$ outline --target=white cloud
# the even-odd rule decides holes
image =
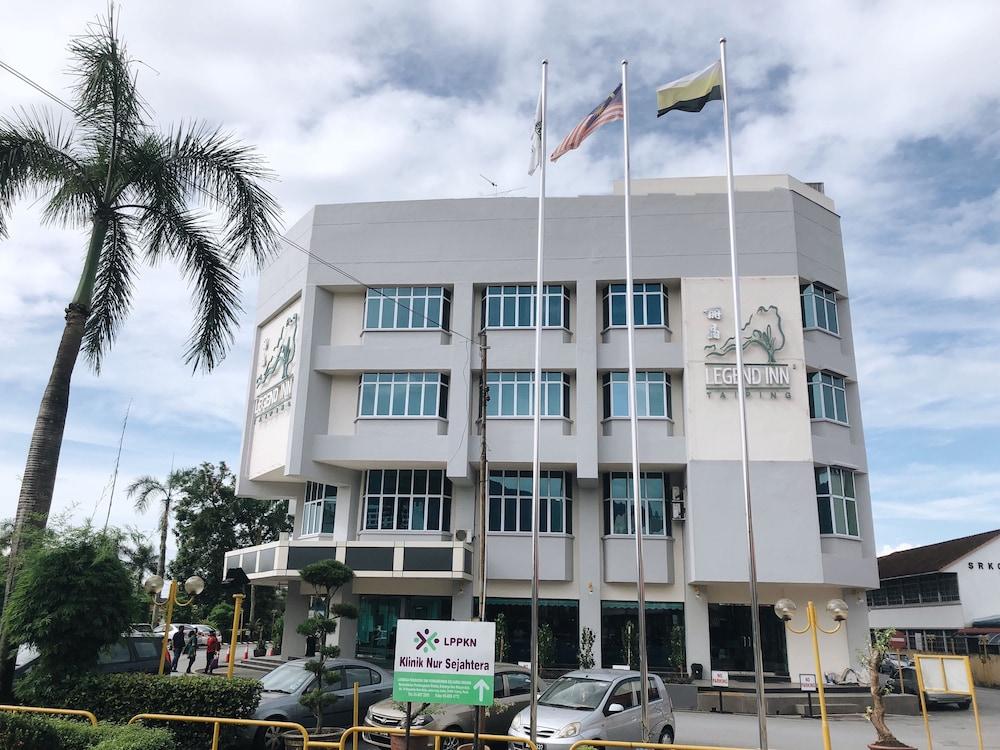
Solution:
[[[894,545],[884,544],[879,548],[878,555],[880,557],[888,555],[897,552],[911,549],[916,545],[906,542],[905,542]]]

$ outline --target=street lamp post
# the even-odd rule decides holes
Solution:
[[[164,633],[158,674],[163,675],[168,651],[169,634],[174,606],[186,607],[190,605],[194,600],[205,588],[205,580],[199,576],[191,576],[184,583],[184,588],[189,597],[186,601],[180,601],[178,597],[178,583],[175,579],[171,581],[168,596],[162,601],[158,601],[157,594],[161,591],[164,584],[163,578],[154,574],[143,583],[143,588],[150,597],[155,605],[165,606]]]
[[[842,599],[833,599],[828,602],[826,608],[837,625],[831,630],[827,630],[818,624],[815,607],[812,601],[807,602],[807,625],[799,631],[792,626],[791,621],[797,609],[796,603],[789,599],[784,598],[777,601],[774,606],[775,613],[783,621],[790,632],[799,635],[809,632],[811,635],[817,679],[817,687],[820,707],[823,743],[824,750],[831,750],[831,742],[825,697],[824,682],[819,649],[818,633],[822,632],[828,635],[837,633],[847,618],[848,605]]]

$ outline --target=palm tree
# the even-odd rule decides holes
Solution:
[[[130,499],[134,499],[134,508],[141,513],[145,513],[152,501],[158,499],[161,509],[159,524],[160,540],[159,557],[155,573],[161,577],[165,577],[166,552],[170,513],[174,497],[174,493],[180,484],[183,476],[182,471],[171,471],[164,482],[150,476],[143,476],[131,483],[127,489],[127,494]]]
[[[143,532],[133,527],[129,527],[126,532],[122,533],[119,538],[119,555],[133,577],[137,586],[141,586],[147,572],[154,572],[157,562],[153,546]]]
[[[68,406],[71,377],[81,348],[96,372],[130,309],[140,255],[151,266],[166,260],[175,261],[193,289],[196,318],[184,361],[209,371],[224,357],[239,321],[239,268],[246,258],[258,265],[272,254],[277,241],[278,206],[261,183],[272,176],[254,150],[223,131],[192,121],[160,133],[152,127],[150,113],[136,86],[135,64],[118,34],[112,9],[107,18],[98,20],[68,47],[75,64],[74,123],[66,124],[55,115],[26,110],[0,120],[0,238],[6,237],[6,221],[19,198],[45,197],[44,221],[89,230],[89,239],[77,290],[66,308],[65,325],[32,434],[16,513],[10,560],[16,560],[26,523],[45,526],[50,508]],[[0,695],[9,695],[11,679],[7,629],[0,630]],[[12,591],[16,565],[8,565],[4,590]]]

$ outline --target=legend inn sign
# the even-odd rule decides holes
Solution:
[[[758,307],[750,316],[740,332],[741,350],[760,349],[767,357],[767,362],[763,364],[743,362],[743,380],[748,398],[755,394],[762,398],[778,399],[781,393],[785,399],[791,399],[789,365],[776,362],[775,354],[785,346],[785,336],[780,315],[775,305]],[[736,351],[736,336],[731,336],[721,344],[713,343],[705,346],[706,356],[705,378],[706,392],[709,398],[716,392],[720,399],[727,399],[727,392],[736,391],[738,378],[736,364],[710,361],[715,357],[723,357]],[[717,322],[722,319],[721,307],[713,307],[703,311],[710,322],[707,337],[710,341],[718,341],[722,338]]]
[[[277,343],[272,347],[268,338],[263,341],[260,371],[256,383],[257,393],[254,404],[254,418],[258,422],[290,406],[293,389],[292,365],[296,351],[296,338],[298,326],[298,314],[294,313],[288,317],[279,332]],[[272,384],[276,376],[280,376],[277,381]]]

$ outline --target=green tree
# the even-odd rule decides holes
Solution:
[[[337,620],[342,617],[356,619],[358,611],[353,605],[333,602],[334,598],[342,587],[353,579],[355,573],[340,561],[327,559],[310,564],[300,570],[301,581],[315,588],[323,605],[323,614],[308,618],[296,628],[299,633],[317,640],[319,657],[306,662],[305,668],[317,677],[316,686],[302,695],[299,701],[314,713],[316,720],[316,732],[321,732],[323,727],[323,715],[325,707],[334,705],[338,697],[333,691],[324,691],[324,685],[338,681],[336,668],[331,669],[326,666],[327,660],[339,657],[340,647],[327,645],[327,637],[336,632]]]
[[[580,647],[578,653],[578,665],[579,669],[592,669],[595,664],[593,649],[595,641],[595,632],[588,627],[584,627],[581,632]]]
[[[218,631],[223,637],[227,637],[231,635],[233,616],[234,618],[234,605],[224,602],[220,602],[213,607],[206,618],[208,623]]]
[[[221,130],[193,120],[160,133],[151,125],[152,116],[137,88],[137,61],[129,55],[111,13],[69,44],[75,78],[74,121],[67,123],[55,114],[30,109],[0,120],[0,239],[7,235],[7,219],[20,199],[38,196],[45,199],[44,221],[86,230],[89,237],[77,288],[66,309],[65,325],[32,434],[16,512],[11,559],[17,561],[25,523],[45,525],[50,509],[68,408],[71,379],[81,348],[97,372],[130,309],[140,255],[150,264],[174,260],[194,291],[196,316],[185,360],[197,368],[212,369],[225,355],[239,321],[239,266],[247,256],[258,265],[271,255],[277,241],[278,206],[261,182],[271,176],[255,151]],[[8,656],[8,633],[0,631],[0,693],[10,695],[13,662]],[[14,590],[17,564],[7,566],[4,591]]]
[[[97,533],[87,526],[55,538],[47,538],[30,546],[24,553],[21,572],[4,613],[4,620],[15,642],[33,645],[39,652],[39,668],[57,681],[75,678],[81,672],[95,667],[100,649],[118,642],[129,626],[133,600],[134,583],[120,557],[120,535],[113,533]]]
[[[235,477],[223,461],[217,465],[209,463],[179,472],[174,531],[178,550],[168,569],[174,577],[182,580],[193,574],[205,578],[206,588],[197,600],[200,611],[206,615],[216,603],[232,601],[231,594],[223,589],[222,582],[226,551],[277,540],[279,532],[290,530],[286,502],[237,497],[235,491]],[[258,587],[251,587],[251,593]]]
[[[127,489],[127,496],[133,500],[135,509],[140,513],[145,513],[153,502],[158,502],[160,507],[159,530],[160,534],[159,557],[155,571],[161,578],[166,576],[166,553],[170,516],[181,475],[180,471],[171,471],[163,481],[148,475],[140,477],[130,484]]]
[[[555,658],[555,652],[554,635],[550,624],[544,623],[538,628],[537,649],[538,662],[540,668],[552,666]]]

